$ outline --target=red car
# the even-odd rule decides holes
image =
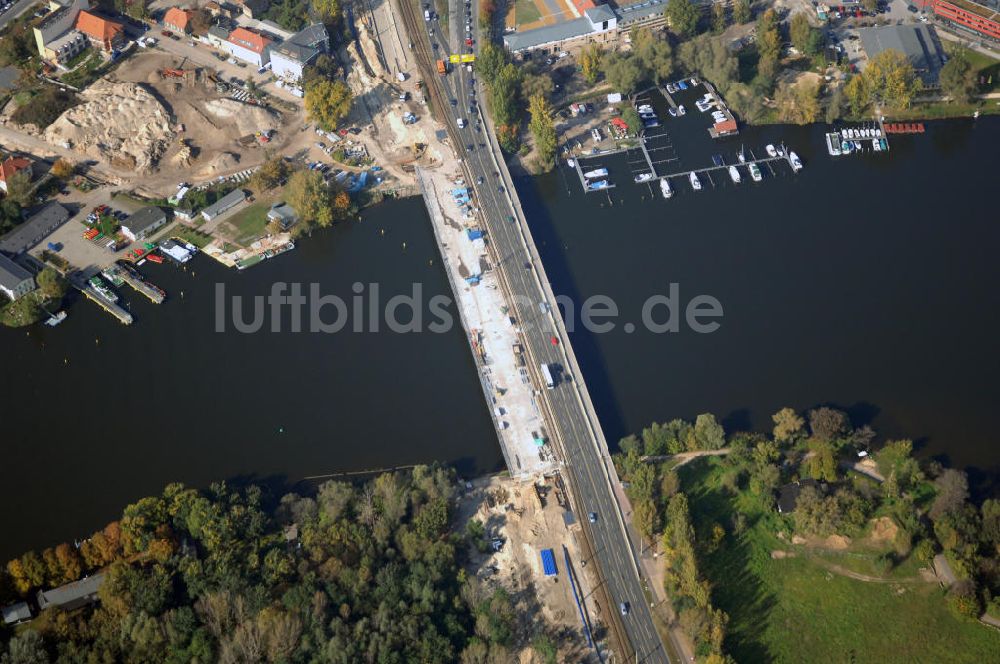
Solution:
[[[168,38],[172,37],[173,33],[171,31],[167,30],[163,30],[162,32],[161,30],[161,35]]]
[[[468,38],[465,40],[465,44],[468,46],[472,46],[473,44],[473,40],[472,38]]]

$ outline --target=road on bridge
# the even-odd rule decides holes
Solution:
[[[473,72],[457,66],[446,76],[436,75],[433,61],[453,53],[468,52],[465,13],[451,12],[450,35],[443,34],[437,21],[426,21],[413,0],[398,0],[431,98],[445,119],[449,134],[464,163],[478,198],[481,215],[498,262],[496,266],[507,286],[517,321],[529,351],[536,385],[545,385],[538,376],[541,363],[559,367],[556,387],[541,392],[561,444],[568,482],[579,511],[596,514],[593,524],[585,517],[579,519],[588,533],[593,555],[601,570],[609,605],[604,621],[619,635],[624,628],[628,661],[669,662],[668,654],[656,631],[634,554],[612,486],[614,472],[580,372],[571,370],[576,364],[566,334],[526,224],[515,205],[508,173],[496,160],[499,150],[479,102],[482,90]],[[477,6],[471,6],[471,37],[479,42]],[[623,602],[627,607],[627,615],[618,615]],[[561,342],[553,345],[553,336]]]

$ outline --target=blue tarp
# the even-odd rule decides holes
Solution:
[[[481,239],[484,235],[482,231],[478,229],[467,229],[468,240],[474,240]]]
[[[480,281],[480,275],[471,275],[473,276],[466,277],[465,280],[468,284],[473,285],[478,285]]]
[[[541,551],[541,556],[543,571],[545,576],[557,575],[557,570],[553,550],[551,549],[545,549]]]
[[[368,175],[368,171],[365,171],[360,174],[360,176],[355,183],[347,190],[351,193],[355,193],[361,190],[365,186],[367,179]]]
[[[468,188],[460,188],[456,189],[453,189],[451,192],[453,196],[458,196],[467,195],[469,192]]]

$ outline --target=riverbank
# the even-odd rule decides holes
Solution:
[[[40,546],[101,526],[123,505],[176,480],[202,487],[217,479],[298,482],[309,476],[442,460],[452,462],[466,477],[491,471],[504,464],[483,395],[422,200],[411,198],[366,209],[360,221],[318,231],[289,255],[240,272],[198,255],[185,268],[147,263],[142,269],[149,279],[172,295],[160,306],[140,297],[129,297],[129,310],[150,324],[128,329],[90,303],[73,302],[68,319],[56,328],[40,326],[24,331],[0,329],[10,360],[0,380],[0,391],[5,395],[4,428],[11,443],[0,470],[0,482],[18,497],[19,510],[8,510],[0,521],[4,533],[17,533],[0,541],[0,555]],[[253,299],[270,295],[274,283],[318,284],[320,295],[341,298],[353,311],[354,283],[364,286],[363,311],[378,302],[380,312],[394,296],[413,297],[415,287],[425,308],[432,297],[444,297],[453,325],[443,331],[395,334],[383,326],[376,332],[353,333],[353,318],[338,332],[310,332],[307,310],[301,332],[293,332],[287,317],[275,332],[268,321],[258,333],[239,333],[231,320],[238,302],[245,321],[253,321]],[[50,419],[43,410],[42,403],[64,403],[67,415]],[[82,476],[106,489],[83,496],[76,489]],[[337,319],[330,305],[321,312],[326,325]],[[43,484],[25,468],[46,468]],[[226,292],[220,311],[216,288]],[[218,315],[224,315],[224,331],[218,331]],[[378,299],[368,285],[378,284]]]

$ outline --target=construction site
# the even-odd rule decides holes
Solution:
[[[456,517],[458,527],[463,528],[473,519],[483,526],[483,539],[470,547],[467,571],[478,578],[488,591],[503,587],[510,595],[519,618],[520,648],[513,661],[526,662],[538,661],[529,642],[541,625],[559,648],[559,662],[601,662],[596,648],[590,645],[603,636],[597,626],[597,606],[585,590],[595,584],[580,546],[581,528],[569,506],[561,476],[554,474],[532,480],[516,480],[501,476],[483,478],[467,483],[460,498]]]

